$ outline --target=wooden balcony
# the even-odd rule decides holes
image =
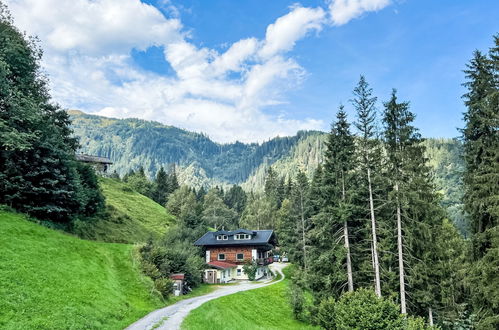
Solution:
[[[271,257],[267,257],[269,258],[260,258],[256,259],[257,264],[260,265],[265,265],[263,266],[273,263],[273,258]]]

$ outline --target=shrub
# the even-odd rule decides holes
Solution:
[[[161,278],[157,278],[154,282],[155,289],[160,292],[163,297],[166,298],[172,293],[173,287],[173,283],[170,279],[163,277],[159,277]]]
[[[356,290],[358,291],[343,294],[336,304],[332,298],[328,298],[320,303],[316,318],[318,323],[323,327],[327,329],[373,329],[404,329],[403,324],[404,320],[399,311],[399,307],[395,304],[383,298],[378,298],[372,290],[364,289]]]
[[[248,262],[244,265],[243,266],[243,270],[248,277],[248,278],[250,281],[254,281],[256,277],[256,273],[258,268],[258,264],[257,266],[256,262]]]
[[[326,329],[330,329],[334,327],[335,322],[334,318],[335,314],[334,310],[336,302],[335,302],[334,298],[330,297],[325,299],[321,301],[316,311],[314,319],[314,323],[315,323]]]
[[[299,320],[303,320],[304,318],[304,314],[303,316],[305,301],[302,289],[298,286],[297,285],[293,285],[292,284],[290,297],[293,314],[295,319]]]

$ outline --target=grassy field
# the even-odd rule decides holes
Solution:
[[[61,232],[51,230],[29,221],[22,215],[0,210],[0,329],[121,329],[154,309],[164,305],[159,298],[151,294],[152,282],[141,275],[133,261],[131,245],[85,241]]]
[[[208,302],[191,312],[182,324],[182,329],[189,330],[233,329],[244,330],[266,330],[279,329],[283,330],[302,329],[318,329],[294,319],[288,297],[288,280],[287,278],[276,284],[262,288],[247,291],[219,298]],[[286,268],[285,273],[290,272]]]
[[[82,238],[110,242],[133,243],[146,241],[150,237],[158,236],[165,233],[169,224],[173,222],[174,217],[168,213],[164,207],[156,203],[147,197],[133,191],[125,184],[116,180],[105,178],[100,178],[99,181],[104,194],[106,198],[106,216],[92,220],[91,223],[84,221],[77,223],[74,232]]]

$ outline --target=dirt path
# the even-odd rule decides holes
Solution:
[[[205,303],[206,302],[217,298],[239,292],[263,287],[277,283],[285,279],[282,270],[287,264],[275,263],[269,266],[273,272],[277,272],[281,274],[281,279],[274,282],[269,281],[260,283],[254,283],[246,282],[235,285],[221,287],[215,291],[205,295],[180,301],[174,304],[152,312],[125,329],[130,330],[168,329],[170,330],[179,329],[182,322],[189,312]]]

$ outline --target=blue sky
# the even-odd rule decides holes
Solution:
[[[51,80],[54,99],[66,107],[81,109],[88,112],[117,117],[140,117],[207,133],[218,141],[260,141],[276,135],[294,134],[298,129],[318,129],[327,130],[339,104],[343,102],[351,113],[348,101],[360,74],[364,74],[381,101],[387,99],[392,88],[397,88],[401,99],[411,101],[411,110],[417,114],[416,124],[427,137],[454,137],[460,135],[456,129],[462,126],[463,69],[475,49],[487,50],[492,44],[492,36],[499,31],[499,1],[427,0],[391,1],[387,0],[335,1],[235,0],[152,0],[141,3],[137,0],[100,0],[91,10],[88,0],[64,1],[63,11],[75,13],[84,22],[69,31],[63,13],[57,15],[50,3],[56,0],[37,0],[38,10],[28,9],[35,0],[11,0],[8,4],[22,28],[42,38],[42,45],[51,58],[45,61],[45,68]],[[110,29],[92,27],[91,20],[100,16],[104,22],[111,16],[114,27]],[[242,43],[247,51],[244,55],[222,57],[233,45]],[[48,14],[52,19],[41,19]],[[237,57],[239,62],[229,62]]]

